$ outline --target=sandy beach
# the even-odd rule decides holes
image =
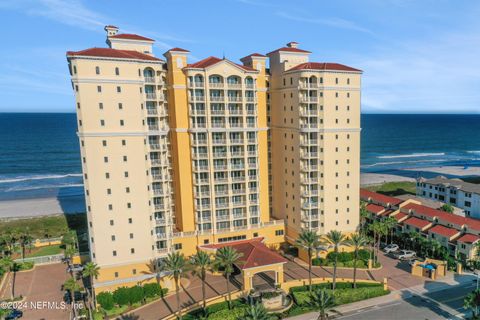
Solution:
[[[19,218],[43,216],[50,215],[80,213],[85,212],[84,196],[70,196],[72,197],[56,198],[21,199],[17,200],[8,200],[0,201],[0,219],[7,218]]]
[[[480,167],[468,167],[466,168],[462,166],[444,166],[440,167],[435,167],[417,168],[403,169],[409,171],[423,172],[438,173],[438,175],[449,175],[461,177],[464,176],[480,176]]]

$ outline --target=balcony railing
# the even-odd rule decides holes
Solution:
[[[228,96],[228,101],[231,102],[240,102],[242,101],[242,97],[238,96]]]
[[[193,156],[196,159],[203,159],[208,158],[208,153],[194,153]]]
[[[209,82],[209,87],[212,88],[222,88],[224,87],[224,83],[222,82],[216,83],[218,82]]]
[[[247,96],[246,99],[247,102],[254,102],[255,101],[255,97]]]
[[[319,100],[318,99],[317,97],[308,97],[302,96],[300,100],[302,101],[300,102],[307,103],[315,103]]]
[[[147,114],[150,115],[157,115],[158,113],[157,109],[153,108],[147,108]]]
[[[246,83],[245,86],[246,89],[254,89],[255,87],[254,83]]]
[[[144,76],[144,81],[147,83],[155,83],[155,77],[151,77],[147,76],[145,78]]]
[[[194,87],[192,86],[198,87],[202,87],[203,89],[204,85],[204,82],[196,81],[192,82],[189,82],[189,87]]]
[[[215,102],[223,102],[225,99],[225,97],[223,96],[210,96],[210,101]]]
[[[152,100],[156,99],[156,93],[152,92],[146,92],[146,98]]]
[[[225,110],[211,110],[210,114],[211,113],[213,115],[225,115]]]
[[[193,101],[197,102],[201,102],[205,101],[205,96],[201,95],[203,96],[199,96],[199,95],[197,96],[192,96],[189,98]]]
[[[231,89],[242,89],[242,84],[240,83],[228,83],[228,88]]]

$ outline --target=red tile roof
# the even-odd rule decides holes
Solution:
[[[472,234],[467,234],[469,233],[462,235],[458,240],[457,238],[457,242],[469,243],[473,243],[479,240],[480,238],[480,236]]]
[[[177,47],[176,47],[174,48],[173,48],[167,51],[168,52],[172,51],[177,52],[191,52],[188,50]]]
[[[407,216],[408,216],[407,214],[400,212],[397,213],[397,214],[393,216],[397,221],[398,221]]]
[[[266,54],[269,55],[273,53],[281,51],[284,52],[288,52],[305,53],[310,53],[312,52],[296,48],[290,47],[284,47],[277,49]]]
[[[412,210],[416,213],[431,217],[436,217],[440,220],[439,222],[444,224],[447,223],[454,224],[459,226],[467,225],[471,229],[480,231],[480,220],[471,218],[464,217],[450,213],[428,207],[421,205],[410,203],[403,207],[408,210]]]
[[[253,53],[251,54],[246,56],[240,59],[241,60],[246,59],[244,58],[255,57],[266,57],[265,55],[257,53]]]
[[[432,222],[414,217],[411,217],[403,221],[404,224],[406,224],[414,226],[418,228],[422,229],[429,225]]]
[[[86,50],[78,51],[68,51],[66,56],[81,56],[102,57],[106,57],[124,59],[146,60],[153,61],[162,61],[162,60],[136,51],[126,50],[120,50],[108,48],[91,48]]]
[[[366,201],[369,199],[371,199],[377,202],[385,204],[397,205],[403,202],[403,200],[396,198],[384,195],[370,191],[366,189],[360,189],[360,197],[361,199]]]
[[[457,229],[450,228],[440,225],[436,225],[427,231],[444,236],[448,238],[450,238],[459,233],[461,231],[455,230]]]
[[[202,248],[218,249],[224,247],[229,246],[233,248],[242,254],[240,261],[237,265],[240,269],[245,269],[281,263],[286,263],[287,260],[275,252],[271,250],[262,243],[263,238],[257,238],[249,240],[244,240],[232,242],[224,243],[202,246]]]
[[[361,70],[350,67],[342,64],[334,63],[327,63],[311,62],[307,62],[309,63],[304,63],[296,66],[288,70],[288,71],[297,70],[331,70],[344,71],[348,71],[361,72]]]
[[[366,210],[372,213],[377,214],[385,210],[386,209],[382,206],[377,205],[372,203],[366,205]]]
[[[384,217],[387,216],[385,217],[391,216],[389,215],[395,211],[396,210],[389,209],[385,211],[380,214],[380,216]]]
[[[247,71],[257,71],[255,69],[235,63],[225,59],[221,59],[213,56],[209,56],[211,57],[206,58],[195,63],[194,63],[187,65],[187,68],[198,68],[202,69],[216,64],[224,60],[228,61],[233,64]]]
[[[117,34],[112,36],[111,36],[108,38],[121,39],[135,40],[146,41],[155,41],[155,40],[135,34]]]

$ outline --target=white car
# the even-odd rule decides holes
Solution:
[[[400,250],[402,251],[398,252],[397,257],[399,260],[404,260],[411,259],[416,257],[416,253],[414,251],[408,250]]]
[[[385,253],[387,253],[396,252],[399,248],[400,247],[396,244],[390,244],[386,246],[383,249]]]

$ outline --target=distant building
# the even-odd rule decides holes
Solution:
[[[480,218],[480,185],[466,182],[459,179],[448,179],[442,176],[435,177],[437,178],[430,179],[418,178],[416,186],[416,194],[422,197],[437,200],[455,206],[464,210],[465,215],[477,218]]]

